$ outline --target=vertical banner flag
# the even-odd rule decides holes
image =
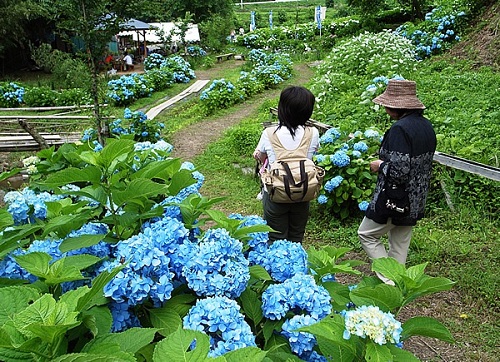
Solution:
[[[269,24],[271,30],[273,27],[273,18],[272,9],[269,14]]]
[[[319,5],[316,7],[315,16],[317,24],[317,28],[320,29],[321,29],[321,6]]]
[[[251,13],[250,32],[251,31],[255,30],[255,13],[253,10]]]

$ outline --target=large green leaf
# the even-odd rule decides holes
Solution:
[[[400,264],[396,259],[392,258],[378,258],[373,260],[372,265],[372,270],[380,273],[391,280],[397,282],[400,278],[400,276],[405,274],[405,269],[404,265]]]
[[[129,183],[124,191],[117,190],[113,190],[113,202],[119,207],[133,199],[142,198],[148,198],[156,196],[160,194],[167,194],[168,190],[167,185],[160,184],[148,179],[135,179]]]
[[[405,340],[412,336],[418,335],[428,337],[436,338],[450,343],[454,343],[454,338],[446,327],[436,319],[429,317],[422,317],[418,316],[409,319],[402,325],[403,331],[401,335],[402,340]]]
[[[346,348],[346,347],[336,343],[332,343],[329,339],[321,336],[316,336],[317,343],[321,352],[322,356],[328,356],[328,360],[339,362],[349,362],[356,361],[355,356],[357,356],[353,352],[351,348]]]
[[[30,273],[36,276],[44,276],[48,274],[49,270],[49,264],[52,258],[49,254],[42,252],[34,252],[23,255],[14,256],[16,261],[21,267],[25,269]]]
[[[366,361],[373,362],[393,362],[393,356],[388,347],[384,345],[379,345],[370,340],[368,340],[366,344],[366,353],[365,357]]]
[[[12,215],[4,208],[3,208],[1,209],[0,210],[0,230],[2,230],[9,226],[13,225],[14,223]]]
[[[250,362],[259,362],[263,361],[266,356],[267,352],[263,351],[256,347],[246,347],[242,348],[223,354],[227,362],[243,362],[241,361]]]
[[[455,282],[443,277],[433,277],[425,276],[423,282],[416,288],[408,291],[404,301],[403,306],[408,304],[419,297],[430,294],[451,289],[455,283]]]
[[[152,162],[147,165],[131,175],[131,179],[140,178],[155,179],[153,178],[164,180],[166,183],[177,172],[179,172],[181,165],[180,159],[169,159],[165,160]],[[192,176],[190,172],[189,173],[192,179]]]
[[[85,326],[90,330],[94,337],[103,334],[107,333],[112,329],[113,318],[110,310],[108,306],[96,306],[82,312],[82,321]]]
[[[41,224],[31,224],[19,226],[15,226],[8,230],[4,230],[0,238],[0,259],[9,252],[23,246],[30,241],[24,239],[42,229],[43,225]]]
[[[88,293],[81,297],[78,303],[77,310],[80,312],[89,308],[93,306],[92,302],[94,298],[98,295],[103,293],[103,289],[106,285],[108,283],[115,277],[124,266],[120,266],[115,268],[111,272],[105,271],[101,272],[97,277],[93,279],[91,288]]]
[[[80,168],[70,167],[49,175],[45,181],[35,182],[34,185],[39,185],[43,187],[47,187],[52,188],[61,186],[69,184],[88,183],[95,184],[100,184],[102,176],[101,172],[98,167],[93,166],[89,166],[84,168]]]
[[[399,289],[385,284],[380,284],[373,287],[360,287],[353,289],[350,293],[350,297],[353,303],[358,306],[365,305],[375,305],[385,312],[393,311],[397,308],[401,307],[403,300],[403,295]]]
[[[421,361],[410,352],[400,348],[396,347],[395,345],[389,344],[387,346],[391,352],[394,357],[394,361],[401,362],[419,362]]]
[[[242,304],[243,310],[246,317],[250,318],[253,322],[256,327],[259,324],[263,318],[262,308],[262,304],[257,293],[248,288],[240,295],[240,300]]]
[[[249,267],[251,277],[258,279],[258,280],[271,281],[272,279],[266,269],[259,265],[254,265]]]
[[[178,330],[165,338],[156,345],[153,357],[153,362],[201,362],[206,360],[207,358],[210,346],[208,335],[199,331],[187,330],[180,328]],[[195,342],[194,347],[193,342]]]
[[[30,287],[22,286],[14,286],[10,287],[0,288],[0,301],[2,301],[0,304],[0,327],[15,314],[26,308],[32,302],[39,298],[39,292],[35,289]]]
[[[109,174],[114,173],[115,168],[118,163],[126,160],[129,154],[134,150],[135,140],[115,139],[108,139],[107,145],[98,153],[98,163],[103,167],[108,170]]]
[[[183,189],[197,182],[193,177],[190,170],[183,169],[178,172],[172,175],[172,177],[170,181],[170,185],[168,187],[169,191],[169,195],[176,195]]]
[[[131,328],[123,332],[117,333],[110,333],[99,336],[85,345],[81,352],[92,352],[99,351],[101,345],[116,344],[120,346],[120,350],[134,354],[143,347],[151,343],[153,340],[157,331],[157,328]]]
[[[53,362],[134,362],[138,360],[132,355],[108,348],[105,353],[94,354],[92,353],[74,353],[61,356],[55,359],[50,360]]]
[[[84,224],[88,221],[92,212],[91,210],[83,211],[79,214],[63,215],[57,216],[49,220],[48,221],[43,228],[43,233],[41,237],[44,238],[53,233],[57,234],[60,237],[64,237],[72,231],[77,230]]]
[[[86,235],[82,235],[75,237],[67,238],[61,242],[60,247],[59,245],[59,250],[64,253],[73,250],[77,250],[82,248],[86,248],[97,244],[104,239],[105,235],[100,234],[96,235],[84,234]]]
[[[159,329],[159,333],[166,336],[176,331],[182,324],[182,320],[180,316],[173,308],[168,308],[165,307],[161,308],[154,308],[149,311],[150,320],[153,327]]]

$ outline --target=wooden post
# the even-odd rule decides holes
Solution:
[[[48,149],[49,147],[47,143],[43,137],[36,131],[36,129],[30,126],[25,119],[19,119],[18,121],[21,127],[32,136],[35,141],[39,144],[41,149]]]

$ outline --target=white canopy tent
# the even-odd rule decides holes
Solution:
[[[149,44],[154,43],[163,43],[163,41],[158,34],[161,30],[165,35],[172,34],[172,42],[179,42],[182,40],[179,35],[177,35],[179,29],[177,27],[174,22],[163,22],[159,23],[149,23],[150,26],[156,28],[154,29],[143,30],[143,34],[144,38]],[[199,32],[197,24],[190,24],[185,37],[185,42],[200,42],[200,37]],[[139,34],[135,31],[131,30],[129,31],[122,31],[116,35],[119,36],[132,36],[134,41],[140,41]]]

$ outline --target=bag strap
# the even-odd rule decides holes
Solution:
[[[307,158],[309,147],[312,140],[313,133],[310,127],[306,126],[304,128],[304,134],[301,141],[299,145],[296,149],[290,150],[286,149],[282,144],[278,137],[273,128],[267,128],[266,131],[271,144],[276,155],[276,160],[287,160],[300,159]]]
[[[292,201],[292,197],[290,187],[290,183],[295,187],[302,187],[303,191],[300,201],[302,201],[306,195],[308,190],[308,178],[305,171],[305,160],[301,160],[299,164],[300,170],[300,181],[296,183],[288,164],[284,161],[279,161],[285,169],[286,174],[283,178],[286,194]]]

